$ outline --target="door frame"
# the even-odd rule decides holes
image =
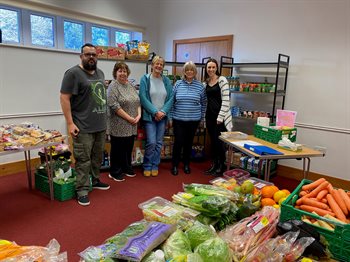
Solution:
[[[200,43],[207,42],[220,41],[224,41],[224,40],[228,41],[229,45],[228,50],[232,57],[233,51],[233,42],[234,36],[232,35],[224,35],[222,36],[204,37],[187,39],[173,40],[173,59],[176,63],[177,52],[176,54],[178,44],[183,44]]]

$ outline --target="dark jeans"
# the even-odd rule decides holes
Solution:
[[[225,144],[218,138],[221,134],[221,132],[225,132],[226,130],[224,123],[219,124],[218,126],[217,121],[217,120],[206,119],[206,124],[208,132],[210,138],[211,148],[211,156],[214,163],[220,164],[224,164],[225,160]]]
[[[173,121],[174,141],[172,157],[172,162],[173,166],[177,166],[180,162],[181,158],[181,151],[182,153],[182,160],[185,165],[189,165],[192,149],[193,140],[200,121],[183,121],[174,119]]]
[[[131,163],[132,153],[134,142],[135,136],[123,137],[119,137],[111,136],[111,140],[110,161],[110,174],[113,176],[119,175],[123,173],[127,173],[131,174],[133,171]]]
[[[79,133],[77,137],[73,139],[73,152],[75,160],[75,168],[77,173],[76,182],[76,189],[78,196],[82,196],[87,195],[89,190],[90,184],[90,175],[93,184],[99,180],[101,163],[105,144],[105,130],[100,132],[93,133],[87,134]]]

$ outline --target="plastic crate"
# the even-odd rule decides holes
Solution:
[[[267,127],[255,124],[254,129],[254,136],[256,137],[272,143],[277,144],[283,137],[287,137],[291,142],[295,142],[296,140],[297,130],[296,128],[292,128],[283,130],[279,130],[269,127]]]
[[[60,183],[53,182],[54,196],[55,199],[60,201],[64,201],[69,200],[75,197],[75,180],[62,184],[58,184]],[[50,190],[49,188],[48,177],[36,172],[35,175],[35,188],[40,191],[44,193],[49,194]],[[73,168],[71,172],[75,172]]]
[[[281,209],[280,221],[284,221],[292,219],[296,219],[301,220],[302,216],[308,216],[320,220],[324,221],[335,226],[334,231],[328,230],[324,228],[313,226],[319,233],[325,237],[329,244],[329,249],[332,254],[333,258],[342,261],[349,261],[350,255],[350,224],[346,224],[346,225],[338,223],[326,218],[318,216],[318,215],[294,208],[295,203],[299,197],[299,193],[303,185],[311,183],[312,181],[304,179],[298,186],[287,198],[282,204]]]

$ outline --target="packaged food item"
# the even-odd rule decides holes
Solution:
[[[96,46],[96,50],[97,58],[107,58],[107,53],[108,47],[106,46]]]
[[[136,55],[139,53],[138,50],[138,40],[131,40],[133,41],[128,41],[126,42],[127,50],[127,54]]]
[[[139,203],[139,207],[142,211],[144,218],[148,221],[156,221],[165,223],[170,224],[175,224],[182,218],[185,211],[184,207],[171,202],[161,197],[157,196],[150,199],[140,204]]]
[[[118,47],[108,47],[107,54],[107,58],[111,60],[125,60],[125,52],[124,48]]]
[[[140,55],[143,55],[148,56],[149,54],[149,52],[150,44],[146,42],[142,42],[138,43],[138,51]]]

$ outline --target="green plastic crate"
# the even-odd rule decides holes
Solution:
[[[63,201],[69,200],[75,197],[75,180],[64,184],[60,184],[55,182],[53,184],[54,193],[54,197],[56,200]],[[48,177],[36,172],[35,175],[35,188],[44,193],[49,194],[50,190],[49,188]],[[74,175],[75,173],[74,169],[73,168],[72,171]]]
[[[280,221],[286,221],[292,219],[296,219],[301,220],[302,216],[308,216],[320,220],[324,221],[335,226],[334,231],[331,231],[321,227],[313,226],[319,233],[325,237],[329,244],[329,249],[332,254],[333,258],[342,261],[349,261],[350,255],[350,224],[345,225],[338,223],[326,218],[318,216],[318,215],[294,208],[295,203],[299,197],[299,193],[301,190],[302,186],[311,183],[312,181],[304,179],[298,186],[287,198],[282,204],[281,209]]]
[[[256,137],[272,143],[277,144],[283,137],[287,137],[291,142],[295,142],[296,140],[297,130],[296,128],[292,128],[285,130],[279,130],[269,127],[262,126],[257,124],[255,124],[254,129],[254,136]]]

